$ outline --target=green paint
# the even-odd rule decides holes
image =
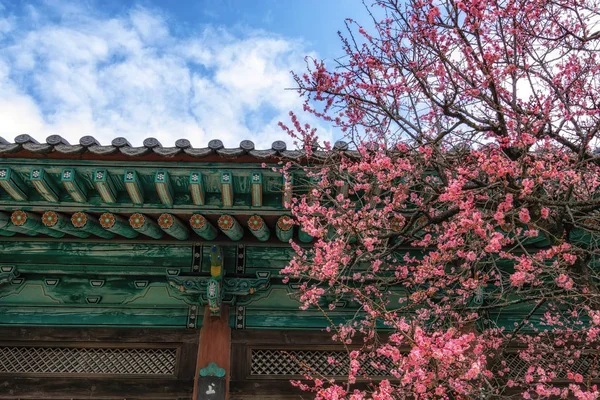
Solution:
[[[150,303],[155,305],[184,304],[183,302],[169,295],[166,289],[167,283],[163,276],[123,276],[117,275],[99,277],[92,274],[73,273],[69,275],[31,273],[19,271],[19,276],[25,279],[21,285],[5,285],[0,288],[0,297],[2,304],[31,304],[46,305],[58,304],[66,306],[75,306],[89,303],[89,298],[98,297],[102,299],[102,304],[115,306],[122,305],[137,304],[140,299],[144,299],[144,303]],[[146,285],[140,288],[135,282],[143,279]]]
[[[263,241],[267,241],[270,236],[270,231],[263,219],[257,215],[252,215],[248,221],[248,227],[250,231],[258,240]]]
[[[28,229],[18,226],[13,225],[10,221],[10,217],[7,217],[6,214],[0,212],[0,228],[6,231],[23,234],[29,236],[37,236],[39,232],[32,231]]]
[[[202,170],[189,171],[189,163],[159,163],[152,165],[145,163],[120,163],[59,160],[50,165],[44,160],[24,160],[30,165],[22,165],[23,160],[11,159],[10,163],[11,175],[15,177],[26,176],[23,187],[25,193],[33,185],[29,178],[31,171],[31,164],[42,165],[43,173],[50,179],[61,179],[63,170],[70,170],[74,172],[80,189],[87,194],[87,207],[105,204],[117,204],[131,207],[131,200],[128,195],[125,184],[127,172],[133,172],[132,178],[126,181],[136,182],[140,193],[143,193],[142,199],[146,205],[158,208],[165,207],[156,192],[154,179],[158,167],[167,172],[173,195],[173,207],[182,207],[200,205],[223,207],[220,169],[226,167],[230,176],[232,193],[237,194],[232,200],[231,207],[252,207],[251,184],[251,170],[261,166],[257,164],[236,164],[234,168],[229,163],[207,163],[202,165]],[[261,171],[263,183],[263,207],[281,209],[281,186],[280,182],[281,174],[268,170]],[[193,172],[199,172],[198,177],[201,181],[200,187],[204,192],[206,199],[204,204],[194,204],[190,191],[190,178]],[[60,204],[79,204],[68,195],[65,188],[55,186]],[[34,190],[29,202],[47,201]],[[16,202],[11,196],[0,196],[0,201]],[[0,161],[0,168],[7,163]],[[135,168],[127,167],[135,164]]]
[[[204,377],[208,376],[225,377],[226,373],[225,369],[221,368],[215,363],[210,363],[207,367],[200,369],[200,373],[199,371],[200,376]]]
[[[228,236],[231,240],[236,241],[242,238],[244,234],[243,229],[237,220],[233,216],[223,214],[219,219],[218,223],[219,227],[224,234]]]
[[[46,212],[42,217],[43,223],[48,227],[55,230],[66,233],[70,235],[75,236],[81,238],[86,238],[90,236],[90,234],[86,232],[79,230],[73,226],[70,217],[63,214],[58,213],[54,212]]]
[[[31,170],[29,178],[34,187],[43,198],[50,202],[55,203],[59,201],[59,197],[60,191],[58,187],[55,183],[52,177],[48,174],[44,168],[36,167]]]
[[[159,198],[162,203],[167,206],[172,207],[173,205],[173,191],[171,183],[167,169],[162,169],[157,171],[154,180],[154,184]]]
[[[153,221],[148,217],[140,213],[136,213],[131,216],[129,220],[131,227],[138,232],[155,239],[159,239],[163,237],[163,232],[159,226]]]
[[[5,284],[11,284],[19,275],[19,273],[17,269],[13,266],[0,266],[0,285]]]
[[[11,220],[13,225],[56,238],[61,238],[64,236],[64,232],[60,232],[49,228],[44,225],[41,221],[41,216],[29,212],[21,211],[16,211],[12,213]]]
[[[283,242],[288,243],[293,237],[294,227],[293,222],[289,216],[281,216],[278,220],[276,224],[276,235],[279,240]]]
[[[141,184],[136,171],[137,170],[129,169],[124,171],[123,180],[126,189],[133,204],[144,204],[144,191]]]
[[[246,246],[246,270],[249,272],[257,270],[273,269],[272,273],[276,273],[287,265],[295,253],[289,246],[281,247],[267,246],[263,247],[251,246]]]
[[[6,230],[4,230],[0,229],[0,236],[10,237],[15,235],[16,233],[17,232],[13,232]]]
[[[55,165],[49,165],[43,160],[28,160],[29,165],[23,165],[19,159],[10,159],[10,166],[0,160],[0,171],[22,183],[19,190],[29,196],[13,198],[4,190],[0,192],[0,204],[20,209],[25,201],[27,206],[40,207],[37,211],[46,211],[48,200],[58,204],[51,209],[63,212],[85,211],[92,212],[114,212],[138,210],[151,208],[161,212],[170,208],[181,210],[197,209],[198,205],[210,213],[222,213],[224,208],[243,211],[254,207],[266,212],[276,213],[282,208],[281,174],[268,170],[260,171],[262,182],[262,190],[258,191],[256,185],[251,184],[253,170],[261,166],[254,164],[232,168],[232,164],[222,163],[208,163],[202,165],[202,170],[190,170],[189,164],[181,163],[169,164],[160,169],[168,178],[165,182],[172,199],[167,200],[157,192],[157,168],[160,164],[150,166],[146,163],[135,164],[135,168],[127,167],[126,163],[90,162],[82,161],[75,163],[65,160],[56,161]],[[225,204],[223,200],[223,171],[230,181],[225,190]],[[33,163],[37,178],[30,180]],[[11,186],[7,182],[0,179],[0,185]],[[63,179],[65,173],[74,178]],[[109,210],[103,207],[107,205],[115,205]],[[62,185],[55,185],[53,181],[60,181]],[[196,176],[200,183],[193,181]],[[32,190],[37,185],[43,187]]]
[[[298,232],[298,238],[301,242],[306,243],[310,243],[313,239],[313,237],[305,232],[301,227]]]
[[[208,304],[213,312],[217,314],[220,307],[221,301],[231,304],[236,304],[237,301],[249,302],[253,295],[269,288],[270,282],[270,273],[257,273],[255,278],[225,277],[222,279],[223,283],[219,284],[220,279],[216,277],[187,275],[167,276],[171,291],[170,292],[172,296],[183,300],[188,304],[192,305],[197,304]]]
[[[73,200],[79,203],[83,203],[87,202],[87,190],[85,186],[81,183],[77,176],[77,171],[73,168],[64,168],[61,173],[61,182],[68,193]]]
[[[100,216],[99,221],[102,227],[107,230],[111,232],[130,239],[138,236],[138,232],[131,228],[128,221],[118,215],[110,213],[105,213]]]
[[[189,221],[191,226],[195,233],[199,235],[202,238],[206,240],[211,240],[215,239],[217,235],[217,231],[215,227],[203,216],[196,213],[191,216]]]
[[[96,189],[99,195],[103,202],[111,204],[117,202],[117,193],[115,187],[111,178],[106,168],[98,168],[93,171],[93,181]]]
[[[235,164],[228,162],[162,162],[64,160],[0,159],[0,206],[6,213],[0,213],[0,234],[12,235],[16,232],[34,236],[33,225],[27,228],[14,226],[7,211],[25,210],[28,214],[50,209],[59,215],[61,229],[51,229],[68,233],[64,224],[70,217],[59,213],[110,213],[115,216],[115,225],[101,231],[112,236],[112,241],[101,241],[96,238],[59,240],[46,238],[0,237],[0,259],[3,267],[9,264],[19,273],[0,285],[0,325],[69,326],[122,326],[189,327],[191,313],[196,316],[201,307],[192,313],[190,304],[209,304],[209,297],[203,282],[212,279],[220,284],[217,298],[224,303],[244,307],[245,327],[259,329],[321,329],[329,324],[318,310],[299,311],[293,288],[282,283],[279,272],[295,254],[287,244],[294,231],[274,227],[278,241],[257,244],[252,238],[245,242],[245,266],[242,273],[236,273],[238,246],[221,237],[207,220],[204,226],[190,219],[191,228],[205,240],[217,240],[223,244],[221,256],[227,274],[209,278],[211,247],[189,242],[170,240],[154,222],[162,212],[177,218],[182,229],[189,229],[187,218],[194,213],[201,216],[232,216],[239,229],[228,227],[222,231],[241,241],[245,231],[235,216],[259,215],[263,221],[274,221],[287,212],[282,203],[291,197],[293,188],[298,194],[306,193],[308,186],[299,174],[296,188],[292,179],[283,183],[281,174],[260,167],[259,163]],[[55,187],[58,203],[51,204],[35,189],[30,177],[33,168],[43,170],[42,186],[54,181],[63,183]],[[147,236],[165,239],[154,243],[136,232],[118,213],[128,216],[141,211],[150,219],[145,227]],[[343,298],[330,314],[333,322],[342,323],[356,316],[357,304]],[[528,312],[526,306],[495,313],[491,316],[493,324],[508,327]],[[129,169],[135,172],[135,182],[143,196],[143,204],[133,205],[126,188],[125,175]],[[86,196],[85,203],[78,202],[61,179],[66,170],[72,171],[79,189]],[[172,201],[167,201],[157,191],[157,171],[164,171]],[[230,200],[223,202],[223,172],[229,173]],[[194,252],[202,253],[200,273],[192,274]],[[27,196],[19,199],[6,191],[14,186]],[[543,237],[529,239],[527,243],[533,246],[546,245]],[[299,240],[308,243],[313,239],[301,230]],[[393,291],[390,304],[396,304],[400,293]],[[574,230],[572,240],[586,241]],[[90,232],[72,229],[84,237]],[[175,274],[166,276],[165,270],[176,270]],[[179,281],[184,290],[169,283]],[[254,180],[254,173],[260,173],[260,182]],[[192,280],[191,288],[184,288],[187,280]],[[193,173],[197,173],[198,183],[192,181]],[[203,289],[193,293],[195,284]],[[473,298],[473,308],[479,301]],[[539,321],[537,314],[532,320]]]
[[[196,205],[205,205],[205,193],[202,175],[201,171],[191,171],[189,178],[189,187],[192,198],[193,203]]]
[[[262,206],[263,188],[263,182],[262,173],[259,171],[253,171],[251,174],[252,196],[252,207],[258,207]]]
[[[32,242],[19,241],[15,242],[0,242],[0,260],[6,261],[10,259],[11,264],[20,265],[24,268],[30,267],[41,272],[46,264],[50,270],[56,270],[61,265],[66,273],[86,269],[92,270],[101,269],[114,272],[125,273],[138,267],[143,271],[152,272],[153,267],[157,269],[157,273],[164,275],[164,267],[190,267],[193,255],[191,245],[169,244],[136,243],[126,242],[122,243],[114,242],[76,242],[72,241],[52,242]]]
[[[220,171],[220,178],[222,199],[222,203],[223,207],[231,207],[233,204],[233,192],[234,194],[233,185],[233,177],[231,171]]]
[[[323,329],[330,326],[329,322],[320,311],[307,310],[300,313],[294,310],[252,310],[246,309],[246,328],[251,329],[280,329],[284,330],[305,329]],[[356,317],[356,312],[348,312],[344,313],[332,312],[327,315],[334,324],[343,324]]]
[[[74,214],[71,218],[72,223],[75,228],[100,237],[106,239],[110,239],[114,237],[114,234],[102,228],[97,218],[91,215],[81,212],[79,212]]]
[[[22,179],[18,175],[13,173],[11,167],[0,167],[0,186],[15,200],[19,201],[23,201],[27,200],[27,188],[24,183]]]
[[[69,308],[50,306],[24,306],[18,307],[0,305],[0,325],[9,326],[19,325],[26,326],[87,327],[144,327],[167,328],[187,328],[188,307],[152,307],[154,306],[121,308],[109,307],[100,307],[96,305],[89,305]]]
[[[178,220],[176,216],[171,214],[165,213],[159,217],[159,225],[164,232],[175,238],[179,240],[186,240],[189,236],[189,229],[185,226]]]

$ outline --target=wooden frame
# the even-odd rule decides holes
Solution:
[[[170,379],[177,380],[178,376],[182,374],[184,361],[180,360],[185,353],[183,343],[176,344],[146,343],[134,343],[128,344],[115,342],[83,344],[80,342],[58,342],[50,344],[46,343],[3,342],[1,342],[0,347],[17,347],[40,348],[67,348],[90,349],[106,348],[117,349],[176,349],[176,360],[173,374],[117,374],[67,373],[12,373],[0,372],[0,378],[20,377],[31,378],[29,377],[42,378],[67,377],[71,379],[89,378],[124,379]]]
[[[102,348],[177,348],[177,357],[174,375],[141,375],[137,376],[116,374],[97,375],[93,374],[40,374],[8,373],[0,374],[0,399],[74,399],[78,398],[97,399],[191,399],[198,346],[199,332],[195,329],[162,329],[54,328],[11,328],[0,328],[0,343],[5,346]]]
[[[250,373],[252,357],[252,350],[269,350],[292,351],[298,350],[303,351],[346,351],[345,346],[339,345],[322,345],[318,346],[296,345],[248,345],[246,348],[246,363],[247,367],[245,377],[245,379],[252,380],[280,380],[289,381],[290,379],[297,380],[305,379],[303,375],[253,375]],[[337,380],[346,378],[346,376],[336,375],[331,377]],[[273,346],[277,346],[276,350]]]
[[[256,376],[250,375],[250,358],[252,349],[270,348],[297,350],[341,350],[345,348],[338,343],[331,341],[331,333],[316,331],[287,331],[279,330],[275,331],[257,330],[232,330],[232,337],[231,362],[230,400],[263,399],[309,399],[314,398],[314,394],[302,391],[290,384],[289,379],[303,379],[299,376]]]

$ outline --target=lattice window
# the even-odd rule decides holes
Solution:
[[[348,374],[349,360],[348,354],[344,351],[336,350],[290,350],[268,349],[251,349],[251,363],[250,374],[257,376],[269,375],[270,376],[299,376],[307,373],[313,375],[336,376],[344,376]],[[389,375],[384,371],[374,366],[363,363],[362,369],[358,375],[377,376],[384,376]],[[375,361],[384,365],[387,371],[391,366],[391,359],[385,358],[380,358]]]
[[[132,375],[174,375],[177,358],[177,348],[86,348],[3,346],[0,350],[0,373],[55,374],[78,374],[85,375],[89,374]]]
[[[557,371],[557,379],[566,379],[568,370],[588,377],[592,373],[596,379],[598,376],[598,370],[595,371],[596,365],[600,360],[596,360],[597,355],[591,354],[582,354],[579,358],[575,359],[574,362],[568,369],[557,366],[551,359],[543,359],[539,361],[539,365],[548,371]],[[528,368],[530,364],[527,362],[521,359],[517,353],[510,353],[505,356],[503,360],[506,364],[506,368],[510,369],[507,374],[507,377],[512,378],[523,378],[526,374]]]
[[[348,372],[349,357],[345,351],[335,350],[291,350],[269,349],[252,349],[250,375],[255,376],[300,376],[304,374],[330,376],[346,376]],[[592,374],[595,380],[600,376],[599,369],[596,365],[600,360],[596,360],[594,354],[583,354],[569,367],[570,371],[586,376]],[[506,365],[510,370],[504,377],[511,378],[524,378],[530,364],[520,358],[517,353],[509,353],[504,358]],[[393,367],[392,359],[380,357],[374,361],[384,366],[384,370],[362,361],[362,369],[358,375],[376,377],[389,375],[388,371]],[[557,379],[567,379],[567,372],[566,368],[550,368],[553,360],[548,359],[539,361],[539,366],[546,367],[548,371],[553,370],[557,371]],[[330,359],[335,359],[335,363],[329,363]]]

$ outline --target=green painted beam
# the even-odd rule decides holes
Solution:
[[[217,231],[215,227],[203,216],[197,213],[191,216],[189,221],[191,227],[197,235],[206,240],[211,240],[215,239],[217,235]]]
[[[354,318],[356,313],[350,310],[344,313],[331,312],[326,319],[320,311],[307,311],[299,312],[292,309],[288,310],[270,310],[266,309],[260,310],[255,310],[247,309],[245,317],[245,326],[249,329],[280,329],[284,330],[305,329],[324,329],[330,327],[330,322],[337,324],[343,324]]]
[[[141,184],[136,170],[131,169],[125,170],[123,179],[125,187],[130,198],[132,203],[139,205],[144,204],[144,193],[143,188]]]
[[[205,205],[205,192],[204,185],[201,172],[196,170],[191,172],[189,178],[189,187],[192,198],[193,203],[196,205]]]
[[[164,234],[160,227],[153,221],[144,215],[140,213],[135,213],[130,216],[129,221],[131,227],[138,232],[143,234],[154,239],[158,239],[162,238]]]
[[[301,242],[306,243],[310,243],[313,239],[313,237],[307,233],[301,228],[300,228],[298,232],[298,238]]]
[[[83,203],[87,202],[87,190],[81,178],[77,176],[77,172],[75,168],[64,168],[61,173],[61,182],[67,191],[71,198],[75,201],[79,203]]]
[[[230,163],[214,164],[233,168],[226,170],[202,166],[202,170],[189,171],[189,163],[173,163],[171,167],[158,170],[146,167],[133,169],[107,162],[98,163],[82,160],[80,165],[73,165],[66,160],[60,160],[53,166],[35,159],[28,165],[16,164],[13,169],[12,162],[18,160],[10,160],[11,164],[6,166],[5,174],[23,178],[25,191],[30,192],[26,204],[6,195],[1,188],[0,203],[5,211],[23,209],[30,211],[44,212],[50,209],[57,212],[70,213],[79,211],[88,212],[134,212],[151,209],[158,215],[172,208],[175,214],[182,212],[201,211],[204,215],[222,213],[225,206],[233,214],[247,214],[248,209],[276,216],[282,209],[281,175],[271,171],[254,171],[248,168],[238,168]],[[252,184],[252,172],[263,182]],[[165,179],[164,185],[154,181],[157,175]],[[0,160],[0,172],[6,161]],[[54,204],[50,208],[47,203],[50,199]],[[34,177],[30,180],[25,178],[33,173]],[[33,189],[34,184],[42,194]],[[131,199],[132,193],[136,201]]]
[[[285,215],[280,217],[277,222],[276,227],[276,235],[279,240],[283,242],[287,243],[293,238],[294,226],[293,221],[290,216]]]
[[[3,159],[2,163],[20,166],[30,167],[33,161],[37,165],[50,167],[58,165],[63,166],[71,166],[78,167],[83,166],[100,167],[105,166],[109,168],[118,167],[129,169],[146,169],[154,171],[158,168],[165,168],[183,170],[188,171],[184,174],[188,177],[191,162],[187,161],[176,161],[172,160],[160,161],[155,160],[149,161],[141,161],[133,159],[128,160],[106,161],[87,160],[77,159],[64,159],[58,160],[54,159],[50,159],[12,158],[10,159]],[[222,169],[227,168],[233,171],[242,170],[258,170],[262,168],[263,163],[259,161],[251,162],[233,163],[226,161],[219,161],[201,162],[203,170],[211,172],[217,172]],[[278,163],[268,163],[267,168],[277,167]]]
[[[259,215],[254,215],[249,218],[248,223],[248,227],[250,231],[255,237],[261,241],[267,241],[270,236],[270,231],[263,219]]]
[[[240,240],[243,236],[244,232],[242,227],[234,217],[230,215],[222,215],[218,221],[218,225],[222,232],[232,240],[235,241]]]
[[[4,166],[0,168],[0,185],[14,200],[19,201],[26,201],[28,197],[26,192],[28,192],[27,187],[23,181],[18,174],[14,173],[10,167]]]
[[[44,225],[49,228],[81,238],[86,238],[90,236],[90,234],[84,231],[79,230],[73,226],[69,217],[63,214],[58,213],[54,211],[46,211],[42,216],[41,220]]]
[[[100,237],[106,239],[110,239],[114,237],[114,234],[110,232],[103,229],[98,220],[93,216],[89,214],[82,212],[77,212],[72,215],[71,220],[72,224],[75,228]]]
[[[158,196],[160,200],[165,206],[172,207],[173,205],[173,191],[171,182],[169,176],[167,169],[162,169],[157,171],[154,179],[154,183]]]
[[[117,199],[117,192],[106,168],[96,168],[93,173],[93,179],[94,185],[101,198],[104,203],[110,203],[108,204],[116,203]]]
[[[222,203],[223,207],[231,207],[233,204],[233,174],[229,171],[221,171],[220,174],[221,191],[222,197]]]
[[[164,213],[159,216],[158,220],[158,224],[162,230],[171,236],[179,240],[186,240],[189,236],[189,229],[180,221],[173,215],[168,213]]]
[[[0,211],[0,228],[4,231],[19,233],[24,234],[28,236],[35,236],[39,234],[23,227],[16,226],[12,223],[10,215]],[[13,236],[11,235],[2,235],[5,236]]]
[[[18,266],[0,266],[0,269],[14,268],[24,280],[9,286],[0,286],[0,296],[3,305],[60,305],[64,307],[75,307],[87,304],[100,304],[104,306],[135,306],[140,304],[162,306],[184,305],[184,302],[172,296],[165,290],[168,284],[164,276],[152,275],[120,275],[116,274],[99,276],[95,274],[72,273],[59,275],[48,272],[33,273],[20,270]]]
[[[260,246],[245,246],[246,265],[246,273],[252,273],[261,270],[271,270],[272,274],[273,275],[286,266],[293,257],[295,253],[288,244],[284,247]]]
[[[20,210],[12,212],[11,219],[12,224],[18,227],[27,228],[28,230],[47,235],[56,238],[60,238],[64,236],[64,232],[57,231],[49,228],[43,224],[40,216],[33,213]]]
[[[261,171],[253,171],[251,174],[251,202],[253,207],[261,207],[263,198],[263,179]]]
[[[45,326],[68,327],[132,327],[175,328],[188,328],[189,307],[154,307],[150,305],[145,307],[130,307],[126,308],[116,307],[107,308],[96,305],[91,305],[71,308],[46,306],[42,307],[36,306],[1,306],[0,307],[0,325],[7,326]],[[199,321],[197,327],[201,326],[202,317],[195,318]]]
[[[128,273],[138,267],[142,270],[155,270],[164,275],[164,267],[176,267],[184,270],[191,267],[193,256],[193,246],[189,244],[170,243],[166,244],[152,242],[148,243],[137,243],[129,241],[120,242],[114,241],[79,241],[75,240],[43,241],[0,241],[0,258],[5,262],[21,266],[29,271],[53,271],[57,272],[66,271],[88,271],[92,273],[97,270],[108,271],[114,273]]]
[[[200,212],[204,215],[221,215],[224,213],[231,215],[246,215],[254,213],[258,213],[262,216],[280,216],[285,213],[289,213],[289,210],[267,206],[262,207],[259,209],[253,209],[247,205],[244,206],[240,205],[225,209],[220,206],[211,206],[199,207],[192,204],[179,204],[173,208],[167,208],[160,204],[155,204],[133,205],[129,203],[124,205],[120,204],[114,205],[93,204],[87,203],[84,205],[76,205],[69,203],[49,204],[45,202],[34,203],[30,202],[25,205],[20,202],[4,202],[0,201],[0,205],[3,211],[12,211],[26,209],[30,211],[42,213],[50,208],[58,212],[68,213],[72,213],[80,211],[94,213],[102,213],[108,211],[115,213],[123,213],[130,214],[138,212],[158,214],[164,213],[183,214],[191,215],[196,212]]]
[[[99,219],[100,225],[105,229],[111,232],[116,234],[130,239],[138,236],[138,232],[137,232],[130,226],[128,221],[118,215],[111,213],[106,212],[102,214]]]
[[[30,177],[31,182],[34,187],[43,198],[50,202],[56,203],[59,202],[60,196],[60,191],[54,181],[52,177],[48,174],[44,168],[36,167],[31,170]]]

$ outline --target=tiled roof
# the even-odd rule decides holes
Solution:
[[[282,157],[288,159],[298,159],[303,157],[304,152],[296,150],[288,150],[285,142],[279,140],[272,143],[271,149],[255,149],[254,143],[249,140],[243,140],[237,148],[225,148],[222,141],[217,139],[209,141],[207,147],[193,147],[188,139],[178,139],[173,147],[164,147],[156,138],[148,138],[143,141],[143,146],[135,147],[130,144],[126,138],[120,137],[113,139],[110,145],[102,145],[93,136],[85,136],[80,139],[78,144],[71,144],[65,139],[58,135],[50,135],[44,143],[40,143],[29,135],[24,134],[16,137],[12,143],[0,137],[0,156],[26,151],[30,153],[44,155],[53,153],[57,155],[73,156],[86,154],[96,158],[120,154],[130,157],[137,157],[155,154],[164,158],[179,156],[198,158],[206,157],[215,154],[225,158],[235,158],[246,156],[258,159],[267,159],[275,157]],[[348,143],[341,141],[335,143],[334,150],[354,153],[348,150]],[[327,156],[324,152],[316,151],[314,157],[319,158]]]

